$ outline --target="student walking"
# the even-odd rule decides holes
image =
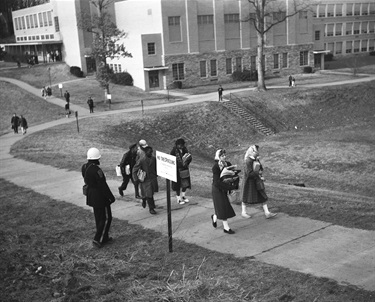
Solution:
[[[124,154],[120,163],[120,168],[123,179],[122,183],[120,187],[118,187],[119,193],[122,196],[124,196],[123,191],[125,191],[130,180],[131,180],[134,186],[135,190],[135,198],[140,199],[138,185],[134,180],[132,174],[133,169],[136,163],[137,151],[137,144],[132,144],[129,148]]]
[[[66,117],[69,118],[71,113],[70,109],[70,105],[68,101],[67,103],[66,101],[65,108]]]
[[[70,101],[70,93],[66,90],[65,94],[64,92],[64,96],[65,98],[67,103],[71,102]]]
[[[226,161],[226,152],[223,148],[216,151],[215,158],[215,163],[212,169],[213,175],[212,191],[212,195],[214,206],[215,214],[211,215],[212,224],[215,229],[217,226],[217,219],[222,220],[223,225],[224,233],[229,234],[234,234],[235,232],[230,228],[227,220],[230,218],[235,217],[236,215],[228,198],[228,193],[229,191],[238,189],[238,185],[233,184],[228,182],[224,182],[221,178],[221,173],[225,167],[231,166],[231,163]]]
[[[246,205],[262,204],[266,219],[275,217],[278,214],[269,212],[267,204],[268,197],[265,191],[264,183],[264,179],[262,175],[263,168],[259,160],[259,145],[252,145],[247,149],[244,159],[244,178],[242,184],[241,196],[242,206],[242,212],[241,216],[245,218],[250,218],[251,216],[246,213]]]
[[[175,145],[171,151],[170,154],[176,157],[177,167],[177,182],[172,182],[172,190],[176,192],[177,204],[183,204],[189,202],[185,195],[187,189],[191,189],[191,180],[190,176],[189,165],[192,161],[192,157],[187,148],[186,147],[184,139],[180,138],[176,140]],[[180,195],[182,190],[182,197]]]
[[[109,236],[109,232],[112,220],[111,204],[115,202],[115,198],[110,189],[106,181],[106,177],[100,167],[99,168],[101,155],[99,150],[96,148],[90,148],[87,153],[87,158],[88,162],[82,166],[81,171],[86,185],[88,186],[86,200],[87,205],[93,208],[96,226],[96,232],[93,241],[93,245],[99,248],[113,239]]]
[[[17,133],[18,135],[18,129],[20,121],[19,117],[14,113],[11,119],[11,127],[16,135]]]
[[[89,107],[90,113],[94,113],[94,102],[91,97],[91,95],[87,101],[87,103]]]
[[[293,78],[292,75],[289,75],[289,79],[288,77],[289,83],[289,87],[292,87],[292,82]]]
[[[20,123],[21,131],[23,135],[26,134],[28,126],[27,121],[23,116],[22,114],[20,117]]]
[[[222,95],[224,90],[221,85],[219,85],[218,92],[219,101],[218,99],[219,102],[222,101]]]
[[[154,193],[158,191],[158,186],[156,166],[156,159],[153,155],[153,151],[152,147],[148,146],[144,148],[145,154],[136,164],[133,169],[133,178],[140,181],[141,194],[142,198],[142,207],[146,209],[146,202],[148,205],[150,214],[156,214],[155,208]],[[138,171],[141,170],[146,173],[143,181],[138,178]]]

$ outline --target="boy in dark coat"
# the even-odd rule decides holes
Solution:
[[[99,160],[101,156],[100,151],[95,148],[90,148],[87,153],[88,162],[81,167],[82,174],[84,181],[88,186],[86,201],[86,205],[93,207],[96,225],[96,233],[93,242],[94,246],[100,247],[113,239],[109,235],[109,231],[112,219],[111,204],[116,200],[110,189],[106,181],[106,178],[99,166],[100,164]]]
[[[20,121],[18,116],[14,113],[11,119],[11,127],[14,131],[15,134],[18,134],[18,129]]]
[[[123,191],[126,190],[128,184],[130,180],[131,180],[135,188],[135,198],[140,198],[139,193],[139,187],[137,183],[133,180],[132,173],[135,163],[136,165],[137,149],[137,144],[134,144],[130,146],[128,151],[124,154],[120,164],[121,173],[123,178],[123,181],[120,187],[118,187],[119,193],[122,196],[124,196]]]

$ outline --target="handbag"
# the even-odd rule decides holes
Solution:
[[[144,182],[144,181],[146,177],[146,172],[141,169],[139,169],[137,173],[137,177],[140,182]]]
[[[258,178],[256,181],[256,189],[259,191],[265,190],[264,182],[263,180]]]
[[[126,175],[130,175],[130,165],[126,165],[125,168],[125,173]]]
[[[116,175],[120,177],[121,175],[122,177],[121,169],[119,165],[117,165],[115,169],[116,171]]]
[[[185,179],[185,178],[189,178],[190,177],[190,173],[188,169],[182,170],[181,168],[179,171],[180,178]]]

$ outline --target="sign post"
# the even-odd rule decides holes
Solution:
[[[58,86],[60,90],[61,96],[62,98],[63,96],[62,91],[63,85],[64,84],[59,84]]]
[[[167,203],[168,225],[169,251],[169,252],[173,252],[172,241],[172,228],[171,209],[170,186],[170,181],[177,182],[177,168],[176,157],[169,154],[164,153],[157,151],[156,152],[157,175],[166,178],[167,194]]]
[[[79,129],[78,116],[78,111],[75,111],[75,115],[77,124],[77,131],[79,134]]]

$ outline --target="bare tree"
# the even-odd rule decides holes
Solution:
[[[257,90],[266,91],[265,79],[264,74],[265,74],[264,65],[264,50],[266,33],[270,31],[274,26],[285,21],[289,18],[295,15],[308,10],[313,5],[313,1],[305,0],[248,0],[250,7],[250,11],[248,17],[243,20],[252,24],[257,33],[257,60],[256,62],[258,74]]]
[[[78,20],[78,26],[84,30],[93,34],[93,41],[91,50],[91,54],[95,59],[97,68],[96,77],[101,87],[106,90],[106,94],[110,93],[109,89],[110,77],[111,71],[107,64],[107,58],[124,57],[132,57],[131,53],[127,52],[124,45],[119,41],[126,37],[126,33],[123,31],[118,29],[115,23],[112,21],[113,17],[108,10],[110,6],[114,4],[114,0],[90,0],[90,3],[96,8],[96,12],[92,14],[87,12],[82,13]]]

